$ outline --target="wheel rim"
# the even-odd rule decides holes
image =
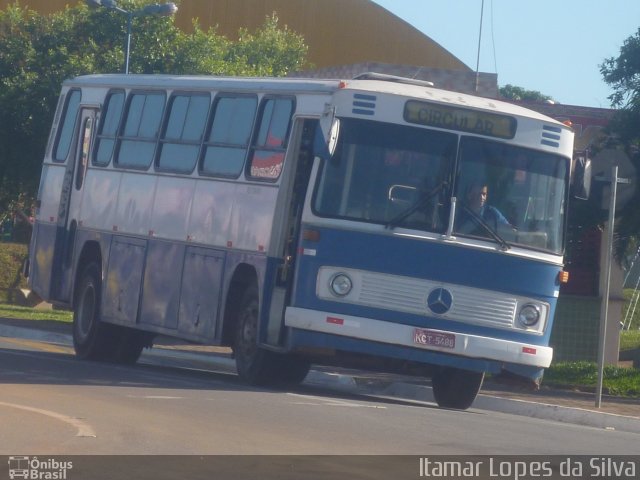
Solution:
[[[240,335],[240,352],[242,357],[246,360],[251,361],[255,355],[257,350],[257,327],[256,316],[253,308],[249,307],[245,311],[242,318],[242,325]]]
[[[82,294],[79,307],[77,321],[78,319],[76,331],[81,340],[85,340],[88,336],[94,320],[95,304],[96,302],[94,285],[87,285]]]

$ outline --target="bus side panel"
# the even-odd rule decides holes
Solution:
[[[211,341],[215,339],[219,321],[220,302],[222,286],[222,276],[225,264],[225,256],[223,252],[214,250],[195,247],[187,247],[184,264],[183,279],[180,294],[180,301],[178,321],[178,330],[180,334]]]
[[[44,300],[51,300],[52,269],[55,261],[55,248],[58,231],[57,225],[61,192],[66,170],[66,165],[54,165],[44,164],[40,184],[38,199],[40,206],[37,212],[30,255],[31,261],[29,283],[32,289]]]
[[[57,226],[36,221],[33,230],[33,245],[30,256],[30,262],[29,282],[31,289],[37,293],[44,300],[49,301],[51,292],[51,279],[55,245],[57,230]]]
[[[102,314],[105,321],[126,325],[132,325],[136,323],[147,242],[143,239],[120,236],[113,236],[112,238],[105,285],[103,289],[104,293]]]
[[[181,243],[151,240],[149,242],[144,273],[142,300],[140,315],[140,323],[158,326],[173,330],[178,328],[178,314],[183,266],[185,254],[185,245]],[[189,282],[193,279],[185,279]]]
[[[108,231],[112,231],[114,226],[117,225],[114,217],[116,209],[118,193],[122,172],[110,170],[94,168],[88,168],[84,184],[84,191],[81,208],[80,218],[83,228]]]

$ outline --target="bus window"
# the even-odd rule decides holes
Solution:
[[[164,170],[189,173],[195,167],[206,122],[210,101],[209,95],[176,95],[171,98],[169,106],[169,112],[164,132],[160,141],[158,163],[159,170]]]
[[[97,144],[94,155],[93,164],[99,166],[105,166],[109,164],[112,156],[124,103],[125,95],[123,91],[116,91],[109,94],[105,103],[105,109],[99,131],[96,139]]]
[[[130,98],[123,131],[116,161],[117,166],[144,169],[148,168],[153,158],[165,101],[165,93],[133,93]]]
[[[291,118],[294,108],[293,100],[289,98],[267,98],[263,103],[261,117],[259,123],[259,129],[254,141],[250,166],[250,176],[255,178],[275,180],[279,177],[284,159]]]
[[[207,138],[205,145],[205,152],[202,160],[201,171],[205,174],[230,177],[236,177],[242,172],[257,107],[257,99],[253,96],[235,96],[219,95],[216,100]]]
[[[455,229],[459,235],[486,237],[492,236],[487,227],[502,237],[506,242],[561,254],[563,241],[567,167],[566,159],[544,152],[535,151],[475,137],[463,137],[461,141],[459,167],[456,194],[459,201]],[[483,188],[486,193],[482,206],[478,204],[476,209],[484,221],[470,219],[469,209],[474,210],[471,205],[473,192]]]
[[[59,125],[59,133],[55,148],[55,152],[53,158],[54,162],[65,162],[67,159],[75,126],[78,110],[81,98],[81,94],[80,90],[71,90],[68,95],[62,122],[61,127]]]
[[[369,121],[343,119],[338,147],[332,158],[323,164],[313,203],[314,210],[318,215],[443,233],[446,226],[447,218],[446,206],[443,200],[444,187],[448,181],[455,155],[457,139],[455,134]]]
[[[93,125],[93,118],[87,117],[81,132],[80,149],[76,174],[75,186],[76,190],[81,190],[87,167],[90,150],[91,140]]]

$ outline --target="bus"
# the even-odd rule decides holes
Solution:
[[[45,300],[74,310],[73,343],[78,358],[133,363],[158,334],[194,342],[232,347],[240,379],[253,385],[284,385],[302,382],[313,363],[429,375],[438,406],[464,410],[472,405],[487,372],[537,384],[553,358],[549,340],[561,281],[574,137],[570,127],[533,111],[501,101],[438,89],[426,82],[372,73],[347,80],[148,75],[87,75],[64,82],[44,158],[27,271],[31,288]]]

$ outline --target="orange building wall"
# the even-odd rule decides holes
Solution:
[[[430,67],[441,69],[471,71],[466,65],[430,38],[370,0],[181,0],[175,23],[183,29],[191,29],[192,18],[198,18],[202,27],[218,25],[218,32],[233,39],[240,27],[247,27],[250,31],[263,24],[266,16],[276,12],[282,25],[287,25],[293,30],[303,35],[309,48],[308,60],[317,68],[365,62],[379,62]],[[49,13],[79,3],[73,0],[20,0],[20,5],[32,8],[42,13]],[[11,4],[15,0],[0,0],[0,10]]]

